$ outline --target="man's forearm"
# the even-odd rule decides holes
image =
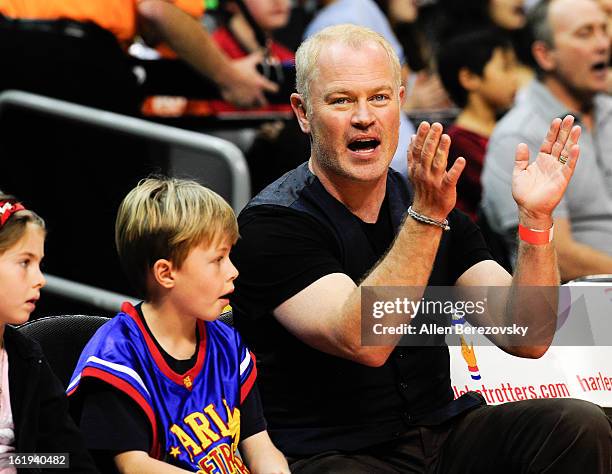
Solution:
[[[407,295],[416,300],[420,299],[431,273],[443,231],[438,227],[420,223],[410,217],[406,217],[406,221],[403,225],[388,253],[379,262],[354,291],[344,306],[338,330],[343,331],[345,340],[352,346],[349,350],[355,352],[360,361],[369,365],[380,365],[385,362],[401,336],[397,335],[388,336],[384,346],[361,346],[361,287],[380,287],[407,286],[421,288],[417,293]],[[407,317],[405,323],[411,323],[411,318]]]
[[[230,78],[233,70],[229,59],[214,42],[207,30],[194,19],[171,3],[161,0],[144,0],[138,3],[139,18],[145,23],[145,29],[152,29],[160,39],[167,43],[180,57],[191,65],[199,73],[211,79],[218,84],[225,78]]]
[[[560,279],[555,248],[553,243],[542,245],[533,245],[522,242],[519,242],[518,253],[516,265],[516,269],[513,276],[513,286],[556,286],[560,284]]]
[[[540,357],[546,351],[552,340],[556,326],[557,308],[557,288],[560,282],[555,248],[553,243],[535,245],[519,240],[517,263],[509,295],[510,299],[504,311],[505,324],[515,324],[528,328],[528,337],[513,341],[508,345],[503,348],[514,355],[525,357]],[[552,226],[552,218],[547,218],[537,221],[522,219],[523,226],[544,230]]]
[[[519,243],[517,255],[516,269],[513,279],[513,286],[555,286],[559,285],[559,275],[555,248],[552,242],[544,244],[531,244],[519,238]],[[548,231],[553,225],[553,220],[551,216],[547,215],[534,215],[521,210],[519,217],[519,225],[527,229],[535,229],[541,231]]]
[[[425,286],[428,282],[439,246],[443,231],[440,227],[421,223],[407,216],[405,221],[392,246],[388,252],[362,281],[360,286]]]

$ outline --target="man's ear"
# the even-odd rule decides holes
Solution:
[[[406,99],[405,86],[401,85],[399,89],[399,95],[400,107],[403,106],[405,99]]]
[[[310,125],[306,110],[306,104],[302,96],[296,93],[291,93],[290,100],[291,106],[296,116],[301,129],[303,133],[310,134]]]
[[[468,92],[472,92],[478,89],[482,82],[482,78],[477,74],[476,74],[465,67],[461,67],[458,73],[458,81],[461,86]]]
[[[552,48],[542,41],[535,41],[532,45],[532,54],[535,60],[543,71],[547,72],[552,71],[556,66],[556,61],[554,53],[554,49]]]
[[[170,289],[174,287],[175,283],[175,268],[170,260],[162,259],[158,259],[154,264],[152,268],[152,275],[157,284],[163,288]]]

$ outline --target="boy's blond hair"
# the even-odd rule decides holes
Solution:
[[[139,297],[147,298],[147,273],[158,259],[168,259],[179,269],[193,247],[203,244],[208,246],[225,239],[233,245],[238,239],[238,228],[234,212],[227,202],[217,194],[194,181],[161,177],[143,179],[123,200],[118,211],[115,229],[115,241],[122,267],[138,293]]]

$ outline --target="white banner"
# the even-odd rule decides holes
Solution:
[[[610,283],[595,285],[591,283],[587,286],[566,286],[562,289],[559,304],[559,327],[552,345],[544,356],[538,360],[514,357],[484,341],[484,335],[465,335],[463,345],[450,345],[452,386],[456,398],[469,390],[480,392],[490,404],[540,398],[564,398],[569,397],[587,400],[604,407],[612,407],[612,295],[612,287]],[[579,340],[583,345],[578,347],[566,345],[571,340]]]

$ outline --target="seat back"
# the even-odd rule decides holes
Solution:
[[[62,315],[41,318],[27,322],[17,328],[19,332],[39,342],[46,357],[51,367],[62,383],[64,387],[67,387],[71,376],[76,366],[79,357],[85,345],[99,328],[111,318],[89,315]]]

